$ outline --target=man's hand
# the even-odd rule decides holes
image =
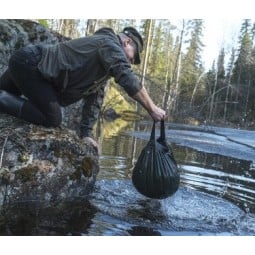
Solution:
[[[149,112],[153,120],[157,122],[158,121],[164,120],[166,116],[166,112],[162,109],[156,106],[154,106],[153,110],[150,112]]]
[[[152,118],[155,122],[165,119],[166,115],[166,112],[162,109],[155,105],[154,103],[148,94],[146,88],[142,86],[141,90],[136,93],[133,97],[133,99],[134,99],[138,102],[145,108]]]
[[[84,143],[91,146],[95,149],[98,154],[102,153],[101,152],[98,144],[93,138],[89,137],[84,137],[82,138],[84,142]]]

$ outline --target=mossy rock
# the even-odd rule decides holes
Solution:
[[[1,130],[0,139],[0,150],[2,157],[0,168],[0,203],[5,205],[9,203],[24,201],[41,201],[49,203],[53,203],[65,200],[80,199],[85,199],[92,189],[96,180],[96,176],[99,170],[98,160],[98,156],[94,150],[83,142],[74,132],[64,128],[50,129],[26,123],[6,115],[0,113],[0,126]]]

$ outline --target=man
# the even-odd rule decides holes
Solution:
[[[143,49],[143,41],[141,36],[135,28],[131,27],[125,27],[121,33],[115,34],[113,30],[109,28],[103,28],[96,31],[95,35],[76,39],[50,46],[30,46],[17,50],[10,59],[8,68],[0,79],[0,111],[7,113],[32,123],[49,127],[58,127],[61,123],[62,119],[61,112],[61,106],[66,106],[75,102],[83,98],[84,102],[80,127],[80,134],[84,141],[91,144],[98,149],[98,145],[92,136],[92,128],[98,116],[103,101],[104,93],[104,89],[109,78],[113,77],[118,84],[124,88],[128,95],[140,103],[148,112],[154,121],[159,121],[165,117],[165,111],[155,105],[149,96],[145,88],[143,88],[131,70],[131,64],[140,64],[140,53]],[[22,95],[26,97],[19,97]]]

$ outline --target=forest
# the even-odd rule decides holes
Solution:
[[[143,35],[145,48],[142,54],[141,65],[132,67],[142,84],[148,89],[149,93],[156,103],[167,111],[168,120],[181,123],[200,124],[209,124],[247,128],[255,128],[254,116],[255,110],[255,24],[249,19],[240,20],[240,29],[238,37],[238,44],[232,46],[231,55],[227,60],[224,47],[220,49],[210,69],[206,70],[202,61],[202,54],[205,42],[203,42],[204,19],[181,19],[178,26],[170,20],[148,19],[139,20],[131,19],[52,19],[35,20],[43,25],[68,37],[73,38],[92,35],[98,29],[105,26],[110,27],[117,32],[121,31],[125,26],[134,26]],[[119,87],[111,80],[111,85],[115,87],[126,100],[132,102]],[[140,106],[136,107],[138,112],[143,111]]]

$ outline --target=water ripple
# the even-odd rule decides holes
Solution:
[[[255,220],[254,215],[250,215],[246,213],[238,207],[225,199],[194,190],[181,186],[174,196],[164,200],[158,200],[148,199],[137,193],[130,181],[126,180],[100,180],[97,184],[91,200],[92,204],[101,212],[117,219],[121,219],[122,221],[142,227],[152,228],[158,230],[162,234],[170,235],[174,233],[192,233],[217,234],[224,233],[224,235],[255,235]]]

